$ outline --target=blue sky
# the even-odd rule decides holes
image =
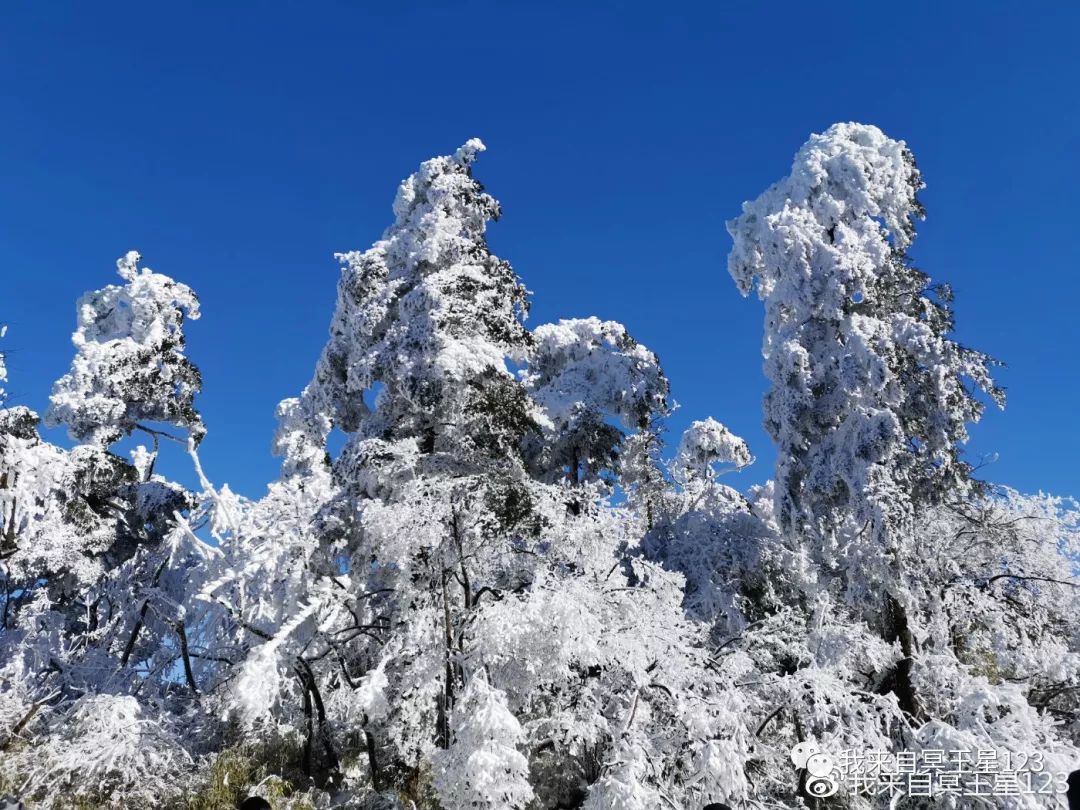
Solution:
[[[671,421],[673,443],[688,421],[712,415],[748,439],[759,462],[732,482],[741,487],[768,478],[774,454],[761,426],[761,304],[740,297],[726,272],[726,219],[785,172],[806,135],[841,119],[873,123],[912,146],[929,185],[923,196],[929,215],[912,252],[920,267],[956,288],[960,340],[1002,358],[1010,405],[975,428],[969,452],[974,460],[998,454],[983,476],[1019,488],[1080,496],[1080,348],[1077,216],[1080,181],[1080,60],[1075,56],[1080,4],[950,3],[417,3],[27,3],[6,5],[0,32],[0,172],[0,321],[7,322],[12,399],[43,410],[52,381],[67,369],[77,295],[115,281],[115,259],[131,248],[141,251],[148,266],[192,285],[202,298],[204,317],[188,328],[190,353],[205,375],[201,407],[210,430],[202,456],[211,479],[256,496],[278,468],[269,451],[275,403],[303,387],[324,340],[338,271],[333,252],[366,248],[390,222],[395,186],[423,160],[479,135],[489,145],[475,172],[505,207],[490,240],[534,291],[532,323],[591,314],[621,321],[662,359],[681,407]]]

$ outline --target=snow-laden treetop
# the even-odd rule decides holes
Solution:
[[[522,380],[549,417],[556,422],[570,422],[581,409],[588,409],[618,420],[627,430],[641,427],[654,412],[667,410],[668,384],[655,354],[632,338],[622,324],[593,317],[582,319],[564,319],[555,324],[544,324],[533,331],[534,345],[528,357],[528,367],[522,373]]]
[[[894,249],[905,250],[915,236],[914,221],[924,213],[915,195],[925,185],[904,142],[891,139],[875,126],[840,122],[823,133],[812,135],[795,156],[790,176],[772,186],[754,201],[744,203],[742,215],[727,225],[735,243],[728,260],[728,270],[745,296],[757,282],[758,297],[799,301],[810,310],[839,314],[854,296],[866,295],[866,288]]]
[[[685,481],[693,477],[704,479],[711,478],[722,472],[740,469],[752,463],[753,458],[746,442],[712,417],[694,422],[682,435],[673,465],[676,478]],[[724,465],[724,469],[716,469],[720,465]]]
[[[365,435],[414,440],[429,448],[457,447],[474,440],[478,409],[486,407],[476,399],[511,381],[506,358],[522,353],[530,340],[523,323],[528,307],[527,292],[508,263],[491,253],[484,237],[488,221],[499,218],[499,205],[472,176],[471,165],[484,145],[474,138],[451,155],[432,158],[401,183],[393,205],[395,221],[371,248],[337,255],[343,266],[329,338],[312,381],[299,399],[282,402],[277,449],[285,454],[287,468],[307,468],[322,452],[326,431],[335,424],[351,434],[362,428]],[[364,396],[380,390],[376,403]]]
[[[106,446],[129,433],[141,422],[167,423],[186,428],[198,441],[205,432],[193,401],[201,386],[201,374],[184,354],[183,320],[199,318],[198,298],[189,287],[146,268],[139,270],[140,254],[133,250],[117,261],[118,273],[125,283],[86,293],[77,304],[77,329],[72,338],[77,351],[70,372],[55,383],[46,417],[47,425],[66,425],[71,436],[78,441]]]

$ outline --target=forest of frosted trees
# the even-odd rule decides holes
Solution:
[[[263,796],[275,808],[365,808],[369,810],[699,810],[712,802],[736,808],[889,807],[870,785],[817,799],[812,775],[790,758],[798,743],[827,752],[994,750],[1037,759],[1048,775],[1080,767],[1080,513],[1069,499],[1024,494],[978,479],[961,448],[985,408],[1005,405],[990,357],[956,342],[950,287],[910,264],[923,183],[910,150],[872,126],[840,123],[806,141],[783,178],[731,214],[728,271],[740,294],[759,298],[764,310],[764,424],[778,451],[771,482],[740,493],[721,477],[752,462],[752,448],[708,413],[665,444],[672,395],[659,358],[616,322],[587,318],[531,325],[528,291],[508,260],[491,253],[484,235],[501,208],[474,176],[481,141],[425,162],[397,189],[391,225],[371,248],[337,255],[342,268],[327,341],[306,386],[277,407],[280,474],[255,501],[232,493],[202,463],[199,361],[185,353],[185,332],[200,315],[196,292],[126,253],[105,285],[78,301],[74,357],[42,416],[0,396],[0,791],[34,808],[231,808],[247,796]],[[901,807],[1049,807],[1056,798],[1031,791],[985,799],[905,795]],[[164,478],[154,462],[167,444],[186,452],[196,489]],[[40,425],[65,427],[69,448],[42,439]]]

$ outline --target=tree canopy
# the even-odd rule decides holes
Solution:
[[[909,148],[871,126],[839,123],[801,147],[789,173],[731,219],[728,270],[743,296],[755,291],[764,305],[764,425],[779,449],[773,480],[741,493],[723,475],[754,463],[750,446],[716,419],[702,415],[666,450],[672,391],[658,357],[617,322],[587,318],[530,326],[528,291],[510,263],[490,251],[486,233],[502,209],[474,176],[481,141],[425,162],[397,189],[391,227],[367,250],[341,253],[336,306],[309,384],[277,407],[280,475],[256,498],[214,484],[198,453],[207,430],[196,404],[202,376],[185,350],[184,329],[200,315],[195,292],[127,254],[117,262],[121,280],[80,299],[71,370],[56,382],[44,424],[68,429],[70,447],[47,440],[37,413],[0,395],[0,789],[36,808],[115,807],[233,808],[243,801],[283,808],[502,810],[813,807],[828,778],[851,810],[881,807],[885,777],[857,782],[820,764],[850,750],[921,758],[952,749],[1034,758],[1057,790],[1080,758],[1080,508],[1068,499],[1020,493],[976,479],[962,447],[987,404],[1004,405],[991,358],[956,341],[952,292],[910,262],[923,182]],[[199,484],[192,489],[167,477],[158,461],[163,441],[181,446]],[[1041,808],[1047,796],[1024,790],[999,797],[1003,808]],[[943,797],[908,795],[906,807],[942,807]],[[124,437],[143,443],[121,456]]]

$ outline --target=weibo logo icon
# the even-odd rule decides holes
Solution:
[[[821,798],[832,796],[838,791],[841,776],[832,758],[812,742],[800,742],[791,749],[790,758],[797,769],[806,769],[808,775],[805,784],[805,791],[812,797]]]

